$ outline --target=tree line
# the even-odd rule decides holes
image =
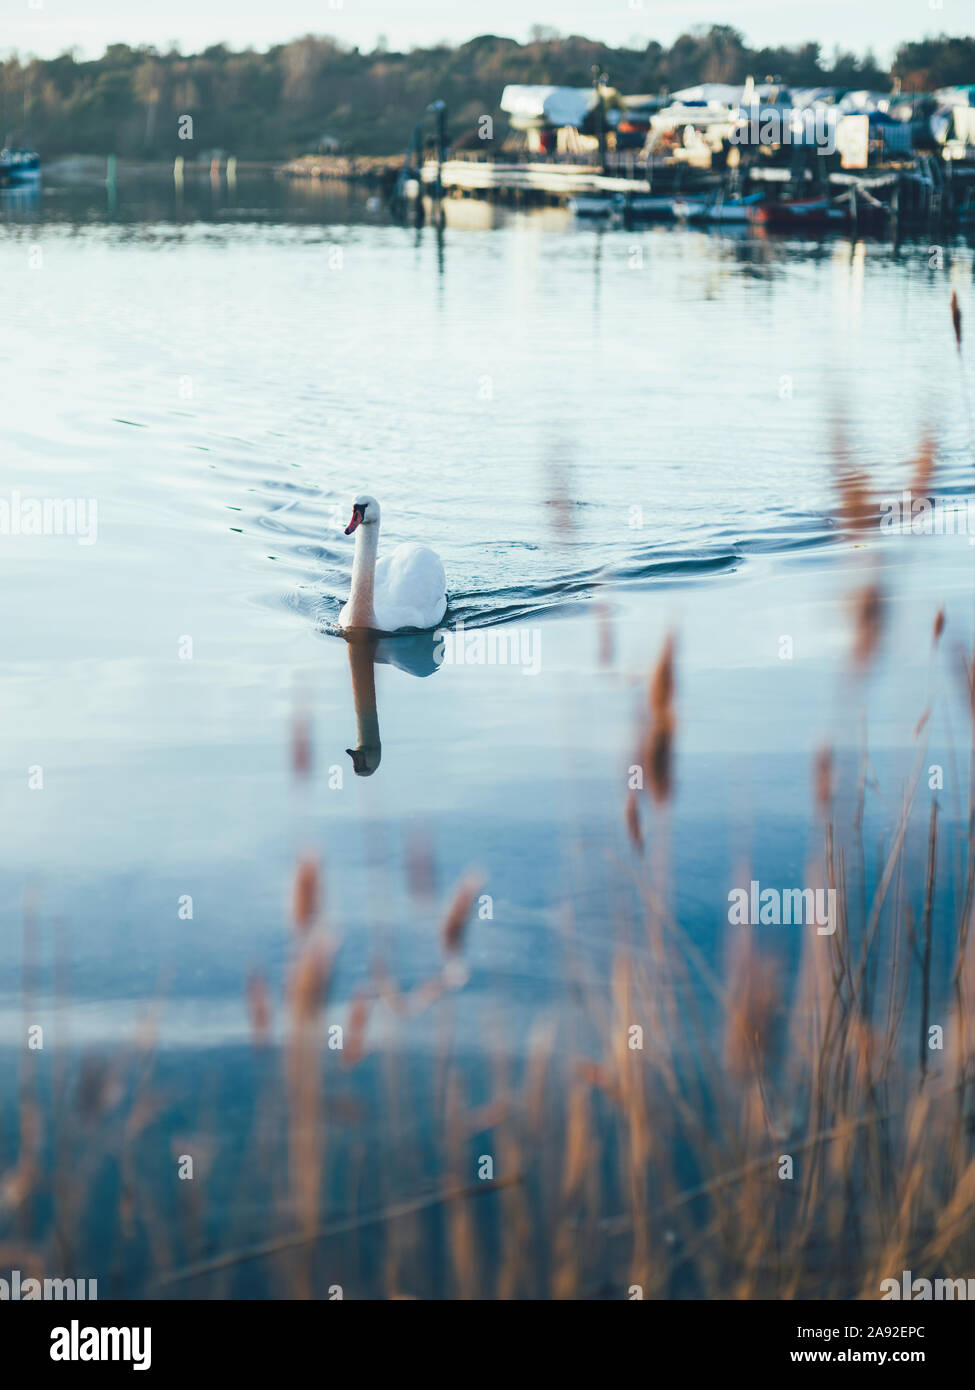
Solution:
[[[308,36],[260,52],[215,45],[193,55],[113,43],[98,59],[86,60],[71,51],[51,59],[11,57],[0,63],[0,132],[6,144],[34,146],[47,157],[66,153],[115,154],[150,159],[224,151],[245,159],[282,159],[323,147],[359,154],[396,154],[404,149],[416,121],[434,97],[447,101],[451,138],[459,144],[474,142],[480,116],[492,115],[496,140],[504,137],[508,125],[497,104],[506,83],[589,84],[595,66],[623,93],[660,93],[704,81],[741,83],[749,74],[794,85],[886,89],[897,78],[907,92],[975,81],[975,38],[943,36],[901,45],[889,72],[869,52],[862,56],[836,50],[828,57],[814,41],[793,47],[751,48],[731,26],[713,26],[682,35],[669,48],[652,40],[642,47],[618,47],[537,27],[526,44],[487,34],[463,44],[390,52],[380,40],[370,53],[328,37]],[[192,117],[192,145],[184,138]]]

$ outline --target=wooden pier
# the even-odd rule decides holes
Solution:
[[[443,191],[492,193],[531,192],[567,198],[582,194],[650,193],[650,179],[624,177],[604,173],[593,164],[570,164],[546,162],[517,164],[453,159],[439,166],[436,161],[426,161],[422,167],[421,178],[426,187],[435,187],[439,178]]]
[[[796,197],[807,196],[814,186],[833,196],[845,195],[867,212],[885,209],[894,220],[905,220],[916,225],[938,221],[975,202],[975,168],[960,161],[945,167],[934,155],[921,153],[911,160],[856,171],[820,170],[810,163],[774,164],[744,158],[736,168],[704,168],[686,160],[663,156],[644,163],[631,157],[605,168],[594,162],[563,160],[495,160],[468,158],[428,159],[420,166],[414,187],[425,195],[521,202],[564,203],[576,198],[622,195],[635,198],[704,197],[723,185],[737,189],[762,188]]]

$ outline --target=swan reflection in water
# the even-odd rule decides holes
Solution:
[[[370,776],[379,768],[382,752],[375,683],[375,663],[394,666],[414,676],[425,677],[433,674],[439,668],[434,654],[441,643],[433,631],[407,635],[382,637],[370,632],[351,630],[344,633],[348,648],[356,723],[356,748],[347,748],[356,776]]]

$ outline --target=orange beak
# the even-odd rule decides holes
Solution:
[[[350,535],[358,527],[362,520],[362,511],[358,508],[354,506],[352,517],[348,525],[345,530],[345,535]]]

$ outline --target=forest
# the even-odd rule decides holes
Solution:
[[[681,35],[669,48],[651,40],[641,47],[615,47],[537,26],[526,43],[487,34],[462,44],[393,52],[379,39],[371,53],[311,34],[261,52],[216,45],[195,55],[113,43],[100,58],[88,60],[71,51],[47,60],[13,54],[0,63],[0,131],[7,145],[36,147],[45,157],[62,154],[109,154],[149,159],[191,154],[179,135],[181,119],[191,115],[195,152],[201,157],[220,151],[246,159],[281,159],[323,148],[354,154],[394,154],[403,149],[428,102],[438,97],[448,104],[450,137],[459,147],[474,141],[479,116],[493,115],[496,137],[503,139],[507,125],[497,106],[505,83],[589,84],[595,66],[623,93],[661,93],[703,81],[742,82],[749,74],[795,85],[885,89],[897,79],[905,91],[928,91],[939,86],[975,81],[975,38],[943,36],[901,45],[889,72],[869,52],[860,56],[835,49],[829,56],[813,41],[791,48],[750,48],[741,34],[730,26],[712,26]]]

